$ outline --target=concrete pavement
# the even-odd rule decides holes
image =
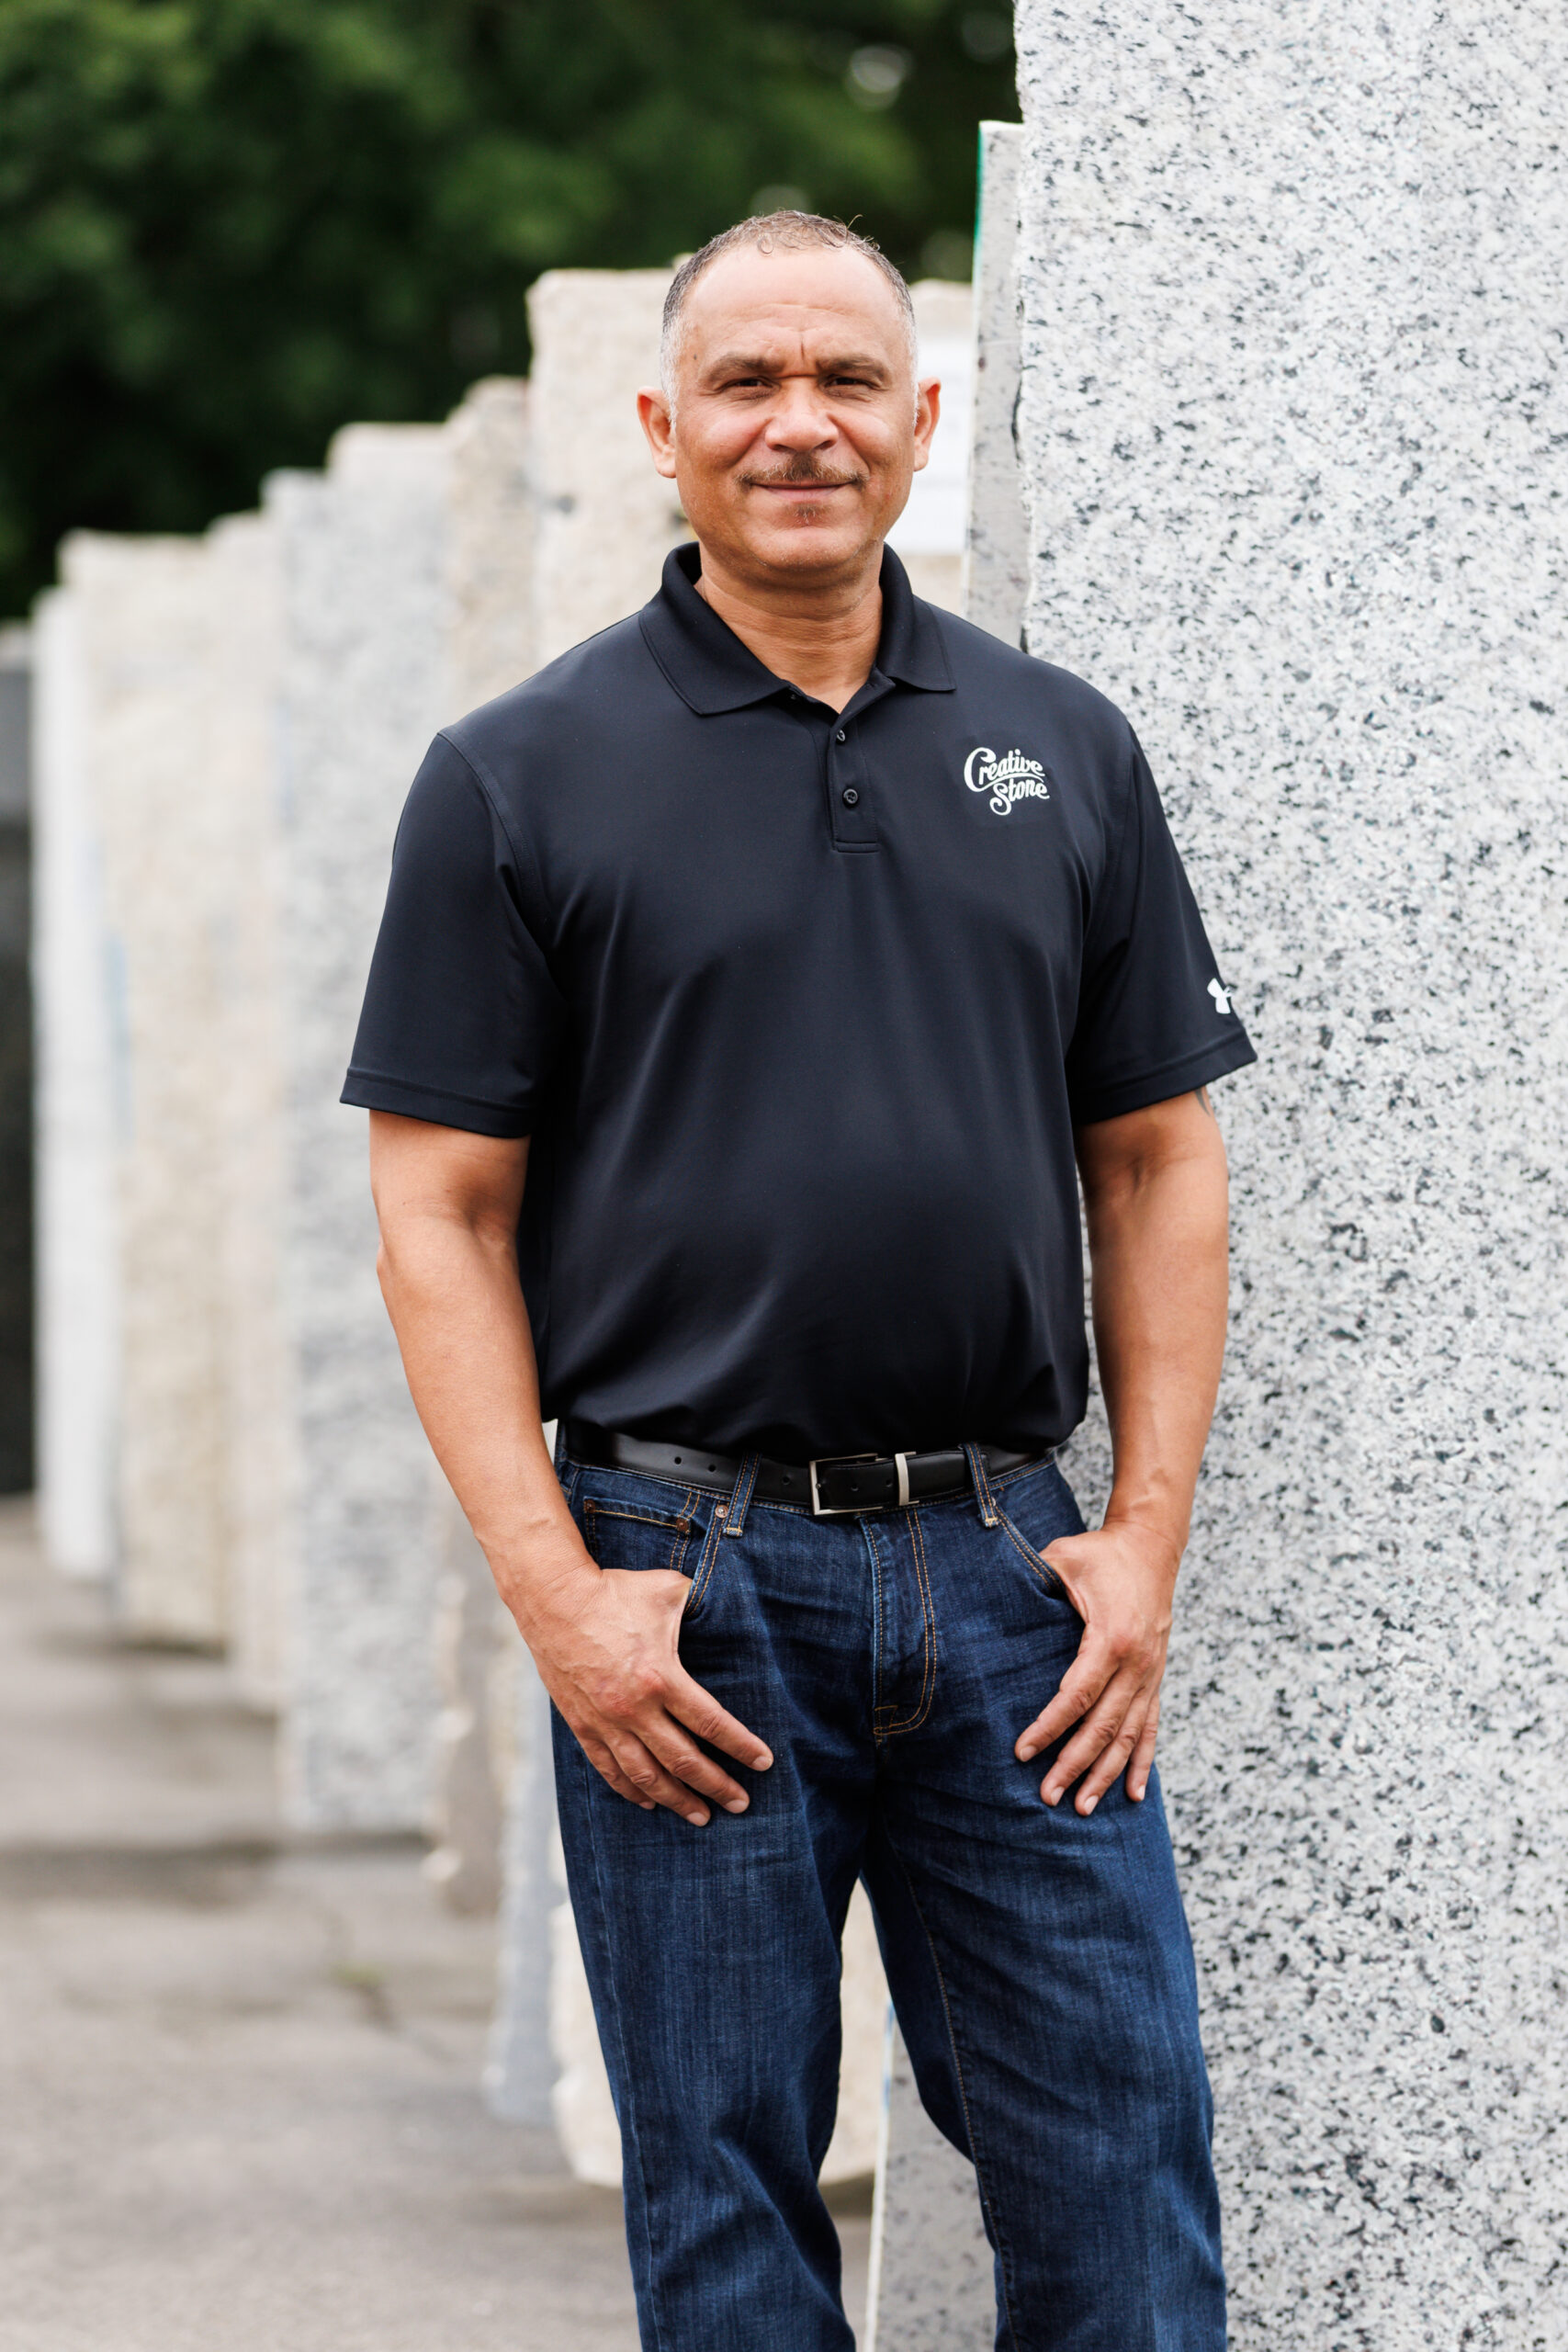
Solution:
[[[448,1915],[418,1874],[419,1849],[405,1842],[309,1847],[285,1837],[273,1801],[271,1726],[239,1704],[220,1660],[120,1645],[94,1591],[63,1584],[41,1567],[27,1506],[0,1503],[0,2352],[636,2352],[637,2335],[616,2196],[571,2180],[549,2136],[494,2123],[477,2091],[492,1981],[492,1929]],[[865,2200],[851,2195],[843,2216],[849,2311],[858,2320],[864,2296]]]

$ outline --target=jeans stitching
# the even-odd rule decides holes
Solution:
[[[927,1718],[934,1693],[934,1603],[931,1597],[918,1513],[910,1510],[903,1514],[908,1524],[912,1552],[921,1592],[922,1607],[923,1670],[921,1690],[914,1713],[904,1720],[884,1725],[880,1736],[887,1736],[919,1728]]]
[[[936,1945],[907,1865],[889,1835],[888,1842],[928,1947],[938,1983],[956,2082],[981,2203],[991,2226],[1002,2275],[1001,2289],[1002,2312],[1014,2350],[1018,2352],[1018,2339],[1012,2307],[1011,2256],[986,2181],[959,2050],[947,1984]]]
[[[693,1531],[688,1513],[683,1512],[675,1520],[653,1512],[641,1510],[632,1507],[602,1503],[593,1498],[587,1498],[584,1504],[585,1514],[592,1513],[598,1517],[634,1520],[666,1530],[673,1529],[689,1536]]]
[[[1055,1598],[1067,1598],[1065,1586],[1055,1573],[1021,1536],[1005,1513],[998,1513],[998,1524],[1038,1583]]]
[[[872,1560],[874,1581],[874,1668],[873,1693],[874,1737],[880,1738],[883,1735],[876,1718],[890,1710],[884,1707],[880,1696],[882,1685],[882,1660],[885,1629],[881,1555],[871,1522],[862,1519],[862,1533]]]
[[[988,1528],[996,1524],[998,1514],[990,1488],[988,1474],[981,1449],[974,1443],[965,1443],[964,1450],[967,1459],[982,1521]]]
[[[743,1533],[746,1516],[760,1469],[761,1457],[754,1454],[746,1458],[732,1501],[730,1515],[725,1531],[728,1535],[738,1536]]]
[[[583,1504],[584,1536],[585,1545],[596,1565],[602,1566],[593,1543],[588,1540],[597,1520],[618,1519],[649,1525],[664,1532],[673,1531],[673,1539],[666,1566],[669,1570],[678,1574],[684,1573],[682,1566],[694,1532],[688,1515],[674,1522],[649,1512],[602,1504],[590,1497]]]
[[[723,1499],[716,1501],[694,1577],[693,1589],[688,1596],[684,1617],[690,1619],[705,1600],[717,1556],[718,1542],[724,1531],[724,1523],[728,1514],[728,1504]]]

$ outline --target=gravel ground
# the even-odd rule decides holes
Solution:
[[[477,2094],[494,1961],[491,1924],[454,1918],[419,1876],[420,1848],[400,1840],[307,1848],[284,1837],[273,1805],[271,1727],[236,1702],[220,1661],[121,1645],[95,1593],[50,1576],[39,1563],[28,1508],[0,1507],[0,2352],[636,2352],[637,2336],[617,2196],[571,2180],[549,2135],[495,2123]],[[857,2318],[864,2294],[865,2197],[840,2199],[848,2309]]]

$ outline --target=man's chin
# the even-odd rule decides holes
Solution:
[[[863,525],[849,529],[841,520],[818,522],[795,522],[741,536],[734,544],[735,556],[750,571],[796,582],[838,577],[861,566],[880,550],[880,536],[867,534]]]

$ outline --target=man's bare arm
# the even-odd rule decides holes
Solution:
[[[527,1169],[528,1141],[494,1139],[376,1111],[370,1117],[372,1182],[380,1230],[378,1272],[411,1389],[431,1443],[488,1557],[501,1594],[530,1646],[551,1697],[608,1785],[647,1810],[662,1804],[698,1826],[708,1821],[707,1799],[735,1813],[746,1809],[746,1791],[696,1746],[693,1734],[755,1770],[772,1762],[767,1747],[707,1694],[681,1666],[676,1646],[688,1579],[673,1573],[601,1571],[587,1553],[570,1514],[542,1438],[536,1360],[518,1272],[514,1240]]]
[[[1113,1488],[1101,1529],[1052,1544],[1045,1554],[1086,1623],[1077,1657],[1049,1705],[1019,1740],[1016,1753],[1027,1761],[1077,1725],[1049,1769],[1041,1793],[1050,1805],[1080,1779],[1076,1808],[1086,1815],[1124,1770],[1130,1797],[1143,1798],[1153,1759],[1177,1572],[1186,1542],[1197,1476],[1217,1393],[1226,1326],[1228,1204],[1225,1151],[1205,1093],[1201,1091],[1078,1130],[1077,1146],[1089,1225],[1095,1333],[1114,1453]]]

